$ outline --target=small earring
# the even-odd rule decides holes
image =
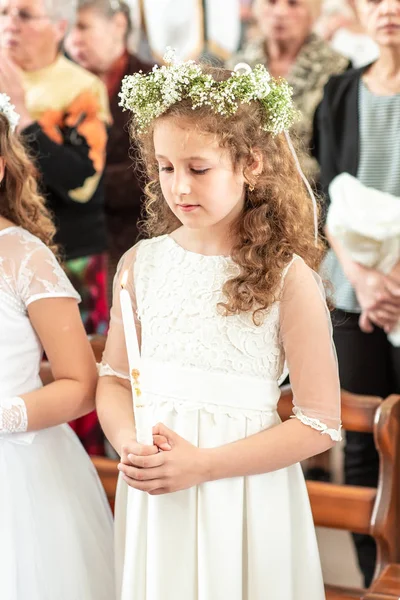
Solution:
[[[255,188],[254,185],[250,184],[249,185],[249,191],[252,192],[253,192]]]

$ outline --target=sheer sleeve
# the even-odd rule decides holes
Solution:
[[[121,310],[120,299],[121,282],[123,277],[127,277],[126,282],[124,280],[124,285],[131,297],[135,319],[136,329],[140,347],[140,332],[141,334],[140,322],[137,316],[137,311],[136,298],[134,286],[134,266],[136,255],[137,245],[122,256],[118,265],[113,285],[113,301],[110,316],[110,325],[102,361],[99,367],[99,376],[115,376],[120,378],[130,380],[129,368]]]
[[[24,257],[20,264],[18,275],[18,293],[27,308],[34,301],[46,298],[68,297],[80,301],[80,297],[72,285],[50,249],[37,240],[32,243],[30,248],[28,243],[25,248],[30,250]]]
[[[340,387],[336,354],[332,338],[332,330],[329,312],[326,304],[323,286],[319,276],[306,265],[298,256],[289,267],[284,278],[280,310],[280,325],[281,339],[289,371],[294,401],[293,416],[306,425],[328,435],[335,441],[341,440]]]

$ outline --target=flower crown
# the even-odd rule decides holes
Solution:
[[[285,79],[273,80],[265,67],[259,64],[252,69],[246,64],[242,63],[237,66],[229,79],[217,82],[210,74],[203,73],[202,67],[191,60],[183,62],[177,60],[174,49],[168,48],[164,58],[166,65],[161,67],[155,66],[149,74],[145,74],[141,71],[124,77],[120,94],[122,109],[132,111],[137,130],[141,133],[147,130],[152,121],[166,112],[172,105],[186,98],[191,100],[193,109],[208,105],[214,112],[223,116],[235,115],[240,104],[259,101],[265,111],[264,130],[276,135],[288,129],[298,117],[298,111],[293,107],[292,90]]]
[[[11,104],[10,97],[4,93],[0,93],[0,113],[4,114],[8,120],[10,125],[11,130],[14,132],[18,124],[20,119],[20,115],[15,111],[15,107]]]

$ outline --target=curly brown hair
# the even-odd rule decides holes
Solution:
[[[206,106],[193,110],[190,100],[185,99],[172,106],[169,110],[155,121],[147,132],[138,134],[132,124],[131,133],[134,143],[139,149],[139,154],[148,182],[146,186],[145,218],[142,224],[142,231],[149,237],[170,233],[182,225],[163,198],[153,140],[154,124],[161,119],[184,119],[200,132],[206,134],[217,135],[220,147],[229,150],[235,169],[242,169],[245,176],[255,189],[247,188],[243,212],[233,227],[233,245],[230,258],[240,267],[238,275],[226,281],[223,290],[225,301],[222,305],[226,315],[252,311],[254,323],[259,324],[262,320],[262,312],[278,299],[282,270],[290,261],[294,254],[300,255],[312,269],[317,270],[323,254],[323,246],[320,241],[316,246],[312,202],[301,179],[291,152],[284,134],[274,136],[261,128],[265,118],[264,110],[259,103],[241,104],[235,114],[229,117],[218,115]],[[251,182],[249,167],[254,164],[255,150],[262,155],[262,171],[255,182]],[[209,73],[218,81],[225,80],[232,74],[229,70],[203,66],[204,72]]]
[[[37,180],[38,174],[22,143],[11,130],[9,122],[5,115],[0,112],[0,156],[5,160],[5,173],[0,190],[0,215],[17,225],[22,227],[37,237],[44,243],[57,255],[57,246],[52,242],[56,231],[49,212],[46,207],[44,198],[39,194]]]

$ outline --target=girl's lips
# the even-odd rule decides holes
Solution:
[[[199,206],[199,205],[181,204],[182,205],[178,205],[178,208],[183,211],[186,212],[190,212],[200,207]]]

